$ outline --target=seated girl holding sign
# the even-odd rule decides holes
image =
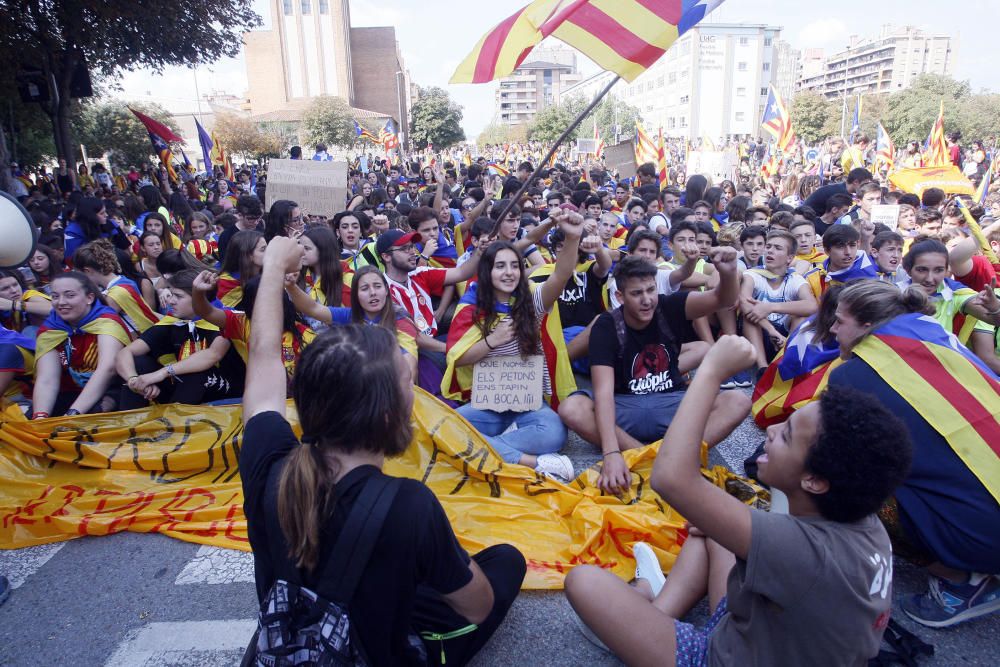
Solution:
[[[456,310],[447,341],[447,366],[441,387],[446,398],[471,401],[457,411],[483,434],[504,461],[529,466],[546,475],[567,482],[574,477],[573,466],[567,457],[557,454],[566,440],[566,430],[553,408],[576,388],[563,338],[556,300],[575,269],[584,219],[579,214],[554,211],[553,215],[566,236],[554,270],[543,284],[530,283],[521,256],[509,241],[497,241],[486,249],[479,264],[477,281],[469,285]],[[521,401],[518,405],[502,404],[495,398],[514,399],[516,393],[496,387],[497,391],[475,391],[473,387],[475,377],[485,373],[478,362],[495,359],[505,362],[524,362],[527,376],[532,359],[542,371],[541,394],[550,397],[552,408],[542,401],[542,396],[517,396]],[[517,430],[506,433],[513,424]]]

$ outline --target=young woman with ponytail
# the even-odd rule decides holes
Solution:
[[[998,456],[994,450],[1000,416],[1000,383],[997,376],[940,324],[926,290],[916,285],[903,291],[890,284],[870,279],[850,283],[840,294],[833,331],[839,342],[844,363],[830,373],[829,386],[851,386],[870,394],[904,422],[913,443],[912,467],[908,476],[879,513],[892,540],[894,553],[929,570],[929,593],[903,599],[902,610],[915,621],[933,627],[944,627],[996,612],[1000,595],[1000,480],[995,473]]]
[[[277,580],[298,581],[313,591],[324,583],[318,580],[351,511],[368,481],[382,477],[384,457],[401,455],[411,440],[412,379],[395,339],[385,327],[351,324],[325,330],[303,353],[294,378],[293,397],[303,435],[301,445],[285,418],[285,393],[272,379],[283,371],[280,349],[284,275],[299,270],[303,250],[294,240],[279,236],[272,239],[265,254],[256,303],[257,322],[249,344],[249,362],[243,404],[244,436],[239,458],[250,542],[254,552],[257,593],[261,601]],[[525,572],[525,559],[511,545],[495,545],[470,558],[458,543],[440,503],[428,488],[413,479],[392,480],[398,489],[350,606],[353,628],[372,665],[466,664],[497,629],[518,591]],[[455,635],[449,640],[416,639],[415,635],[427,632]]]

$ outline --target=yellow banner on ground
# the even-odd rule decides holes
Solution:
[[[921,196],[925,190],[932,188],[939,188],[947,194],[974,195],[975,189],[971,182],[958,167],[950,164],[945,166],[926,167],[900,170],[894,172],[889,175],[890,184],[903,191]]]
[[[242,431],[239,406],[220,407],[171,405],[127,412],[26,421],[13,406],[0,416],[0,548],[8,549],[123,531],[158,532],[187,541],[249,551],[238,462]],[[526,467],[503,463],[469,424],[433,397],[418,390],[414,410],[414,441],[402,457],[386,463],[386,473],[418,479],[429,486],[441,502],[463,546],[472,553],[495,543],[511,543],[529,559],[525,589],[561,589],[564,576],[575,564],[595,563],[629,579],[634,569],[630,545],[640,540],[652,544],[665,568],[670,568],[684,538],[683,520],[648,487],[656,446],[625,453],[634,474],[630,493],[622,498],[602,494],[596,487],[597,469],[588,469],[569,485],[557,484]],[[704,474],[747,502],[766,503],[766,494],[720,467]],[[289,419],[298,432],[294,410],[289,403]]]

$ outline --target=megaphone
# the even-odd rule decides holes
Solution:
[[[28,261],[35,250],[39,231],[27,210],[13,197],[6,192],[0,191],[0,268],[14,268]]]

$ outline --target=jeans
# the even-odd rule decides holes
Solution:
[[[471,423],[474,428],[482,434],[501,458],[508,463],[518,463],[523,454],[538,455],[558,452],[565,444],[567,432],[557,413],[544,403],[538,410],[527,412],[498,412],[487,410],[479,410],[467,404],[457,409],[458,413]],[[513,424],[517,424],[517,429],[508,433],[503,433]]]

